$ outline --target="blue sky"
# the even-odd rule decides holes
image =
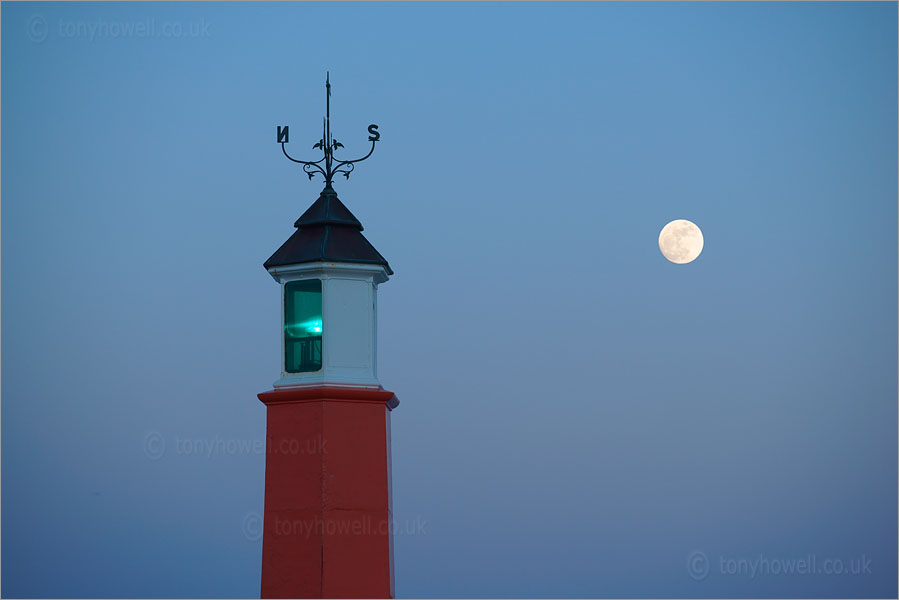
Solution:
[[[897,5],[893,3],[260,4],[6,3],[2,12],[2,596],[251,597],[259,593],[261,542],[251,526],[263,507],[265,412],[256,397],[279,376],[279,294],[261,263],[292,233],[292,223],[321,190],[279,153],[274,126],[290,124],[292,154],[309,153],[320,132],[325,70],[331,70],[333,130],[351,156],[367,149],[367,124],[378,122],[382,136],[374,155],[335,188],[397,274],[379,289],[379,375],[403,402],[392,415],[397,594],[402,597],[877,597],[897,594]],[[691,265],[673,265],[660,256],[656,239],[662,226],[679,217],[697,222],[706,237],[703,254]],[[845,573],[783,574],[784,565],[808,557]]]

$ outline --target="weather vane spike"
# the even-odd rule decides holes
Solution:
[[[326,114],[323,120],[323,134],[321,140],[313,146],[313,149],[321,149],[324,155],[321,159],[314,161],[304,161],[293,158],[286,151],[285,144],[289,142],[289,126],[277,126],[277,142],[281,144],[283,154],[290,160],[303,165],[303,171],[308,175],[310,180],[318,173],[323,174],[326,189],[331,187],[334,175],[341,174],[348,178],[354,169],[354,165],[370,157],[380,136],[377,124],[368,125],[368,140],[372,142],[371,148],[365,156],[352,160],[340,160],[334,157],[334,152],[339,148],[344,148],[343,144],[332,138],[330,127],[330,84],[328,71],[326,78]]]

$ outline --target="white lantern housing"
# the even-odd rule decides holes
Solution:
[[[380,387],[377,375],[377,286],[387,281],[392,272],[387,262],[362,235],[362,225],[340,201],[332,188],[327,186],[318,199],[295,223],[297,230],[264,265],[273,278],[281,284],[282,330],[281,378],[273,384],[277,388],[303,386]]]

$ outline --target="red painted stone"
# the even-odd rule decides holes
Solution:
[[[274,390],[257,395],[267,407],[266,463],[261,598],[393,598],[392,517],[390,475],[390,412],[398,403],[393,393],[380,389],[315,387]]]

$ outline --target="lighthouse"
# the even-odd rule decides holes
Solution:
[[[330,125],[330,81],[326,78],[326,111],[321,139],[314,145],[324,156],[316,161],[302,161],[288,155],[289,128],[278,126],[277,139],[286,158],[301,165],[310,180],[321,174],[325,185],[316,201],[293,223],[296,230],[263,265],[280,287],[281,332],[280,375],[272,389],[257,395],[266,408],[266,453],[261,598],[390,598],[394,596],[390,451],[390,413],[399,403],[394,393],[384,390],[377,377],[377,290],[393,273],[387,261],[363,235],[363,225],[339,199],[332,185],[337,174],[348,178],[357,163],[370,157],[380,136],[377,125],[368,126],[371,149],[363,158],[342,161],[334,156],[343,145],[332,137]]]

